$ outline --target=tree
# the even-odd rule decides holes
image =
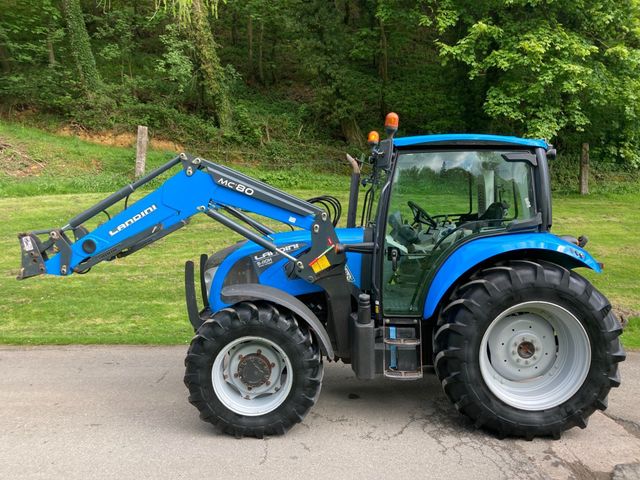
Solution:
[[[101,87],[101,80],[92,50],[81,7],[80,0],[62,0],[62,5],[68,31],[71,50],[79,76],[80,82],[85,92],[88,96],[92,96]]]
[[[186,27],[187,33],[194,47],[199,65],[199,71],[204,89],[206,102],[212,111],[217,125],[223,130],[229,130],[232,125],[232,117],[224,71],[221,65],[208,16],[207,8],[216,16],[219,0],[165,0],[165,7],[168,1],[180,22]]]
[[[64,18],[57,2],[46,0],[31,2],[24,0],[5,0],[6,7],[0,15],[0,108],[10,109],[23,106],[32,106],[39,109],[54,110],[64,96],[78,85],[75,63],[71,55],[66,55]],[[69,96],[79,97],[75,91]]]
[[[638,16],[636,2],[609,0],[524,0],[469,2],[462,0],[429,0],[421,2],[427,9],[421,19],[423,25],[437,28],[441,35],[438,45],[444,62],[454,61],[464,65],[471,85],[483,92],[483,112],[490,120],[490,129],[565,141],[581,135],[591,136],[609,130],[606,124],[616,117],[619,143],[626,145],[627,154],[638,149],[636,127],[626,129],[627,137],[621,139],[619,130],[636,123],[640,105],[637,95],[637,69],[640,56],[637,22]],[[640,155],[636,154],[635,163],[639,163]],[[636,148],[628,149],[630,141]]]

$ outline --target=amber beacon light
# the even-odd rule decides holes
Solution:
[[[368,144],[372,146],[376,146],[379,143],[380,137],[378,132],[374,130],[369,132],[367,139]]]
[[[399,124],[399,115],[393,112],[387,114],[385,121],[385,130],[388,136],[391,137],[397,132]]]

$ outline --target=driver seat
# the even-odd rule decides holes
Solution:
[[[392,229],[390,235],[398,240],[400,243],[406,247],[410,247],[419,241],[418,233],[408,224],[402,222],[402,217],[400,212],[396,211],[389,216],[388,222]]]
[[[478,221],[487,221],[487,226],[492,227],[496,227],[500,225],[508,213],[509,205],[505,202],[495,202],[490,204],[482,215],[479,216]]]

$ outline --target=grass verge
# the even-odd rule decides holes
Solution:
[[[0,290],[2,297],[0,304],[0,343],[11,344],[119,344],[166,344],[187,343],[192,333],[185,312],[182,281],[184,261],[197,258],[200,253],[210,253],[236,241],[239,237],[207,218],[195,218],[189,226],[128,258],[100,264],[87,275],[75,275],[70,278],[46,277],[16,282],[20,256],[16,232],[61,225],[72,216],[105,196],[99,192],[110,192],[130,181],[129,167],[133,168],[133,149],[92,144],[73,138],[54,135],[21,126],[0,122]],[[591,241],[587,247],[606,267],[602,275],[581,270],[612,302],[617,311],[630,320],[622,340],[627,347],[640,349],[640,254],[635,244],[640,235],[640,223],[636,222],[640,192],[586,196],[556,195],[554,202],[554,233],[587,234]],[[333,194],[346,203],[348,176],[315,172],[307,169],[268,170],[245,165],[240,167],[250,174],[305,198],[320,194]],[[158,165],[172,156],[168,152],[152,150],[149,159],[151,165]]]

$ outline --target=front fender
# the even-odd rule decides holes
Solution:
[[[508,253],[529,251],[535,259],[536,251],[547,258],[551,255],[556,257],[560,263],[568,264],[570,268],[581,267],[586,267],[600,273],[601,268],[597,261],[585,250],[550,233],[523,233],[521,234],[509,234],[478,238],[463,244],[448,257],[439,267],[431,283],[426,299],[423,312],[423,318],[431,317],[447,291],[466,273],[473,270],[478,265],[492,258]]]
[[[265,285],[247,283],[228,286],[223,288],[221,293],[221,297],[224,302],[228,304],[233,304],[242,301],[268,301],[284,307],[294,313],[304,321],[315,334],[322,351],[328,359],[333,359],[335,356],[328,333],[316,315],[303,303],[300,300],[284,291]]]

